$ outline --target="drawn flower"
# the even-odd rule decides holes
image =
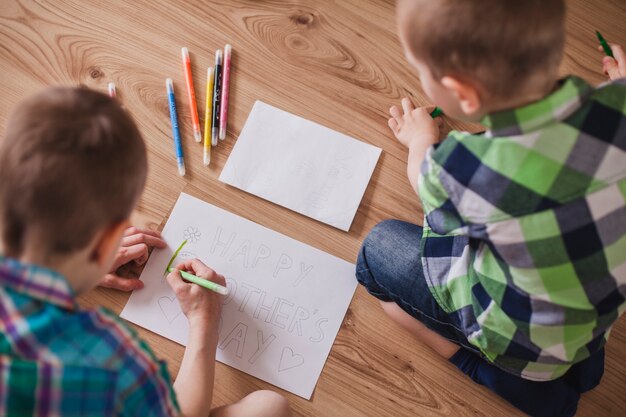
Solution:
[[[190,226],[184,230],[184,239],[188,240],[189,242],[194,244],[200,241],[201,237],[201,233],[198,228]]]

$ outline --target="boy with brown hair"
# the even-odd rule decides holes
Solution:
[[[626,59],[620,46],[612,46],[616,60],[604,59],[605,70],[614,81],[594,89],[576,76],[558,80],[558,69],[564,45],[564,0],[400,0],[397,8],[399,33],[407,58],[417,71],[426,94],[451,118],[482,123],[488,131],[478,134],[452,131],[444,141],[439,141],[441,118],[433,120],[426,108],[414,108],[409,99],[402,99],[402,110],[393,105],[389,125],[396,138],[409,149],[407,174],[424,207],[424,227],[392,220],[377,225],[363,243],[357,265],[357,277],[392,318],[478,383],[484,385],[532,416],[574,416],[580,394],[598,385],[604,369],[604,346],[611,328],[626,306],[626,78]]]
[[[53,88],[27,99],[13,113],[0,146],[0,327],[0,414],[14,416],[175,416],[286,416],[291,413],[284,398],[270,391],[256,391],[237,403],[211,410],[218,322],[223,300],[219,295],[183,281],[177,271],[166,276],[189,322],[189,340],[176,381],[172,385],[164,362],[158,361],[148,346],[113,313],[103,308],[87,310],[78,307],[76,297],[96,285],[106,273],[125,262],[143,263],[147,258],[147,245],[164,247],[158,233],[129,228],[129,217],[144,187],[147,171],[147,157],[144,143],[134,122],[115,100],[96,92],[81,88]],[[224,284],[224,278],[197,260],[190,260],[175,267]],[[108,275],[103,284],[127,289],[141,287],[137,280],[125,284],[114,275]]]

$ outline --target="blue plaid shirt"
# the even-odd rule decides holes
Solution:
[[[77,305],[73,291],[65,279],[53,271],[0,256],[0,323],[2,330],[0,337],[0,415],[15,416],[130,416],[137,417],[178,415],[179,411],[165,363],[158,361],[148,346],[113,313],[103,308],[84,310]]]

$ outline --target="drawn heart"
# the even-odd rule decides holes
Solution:
[[[279,364],[278,371],[280,372],[300,366],[304,363],[304,357],[299,354],[295,354],[292,349],[288,347],[284,347],[281,354],[281,358]]]
[[[160,309],[166,319],[171,324],[176,318],[182,314],[180,307],[176,299],[165,296],[159,298],[158,303]]]

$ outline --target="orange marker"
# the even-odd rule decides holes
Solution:
[[[199,120],[197,107],[196,103],[195,94],[191,69],[190,56],[189,58],[188,48],[184,47],[182,49],[182,57],[188,93],[194,136],[196,142],[202,142],[202,135]]]

